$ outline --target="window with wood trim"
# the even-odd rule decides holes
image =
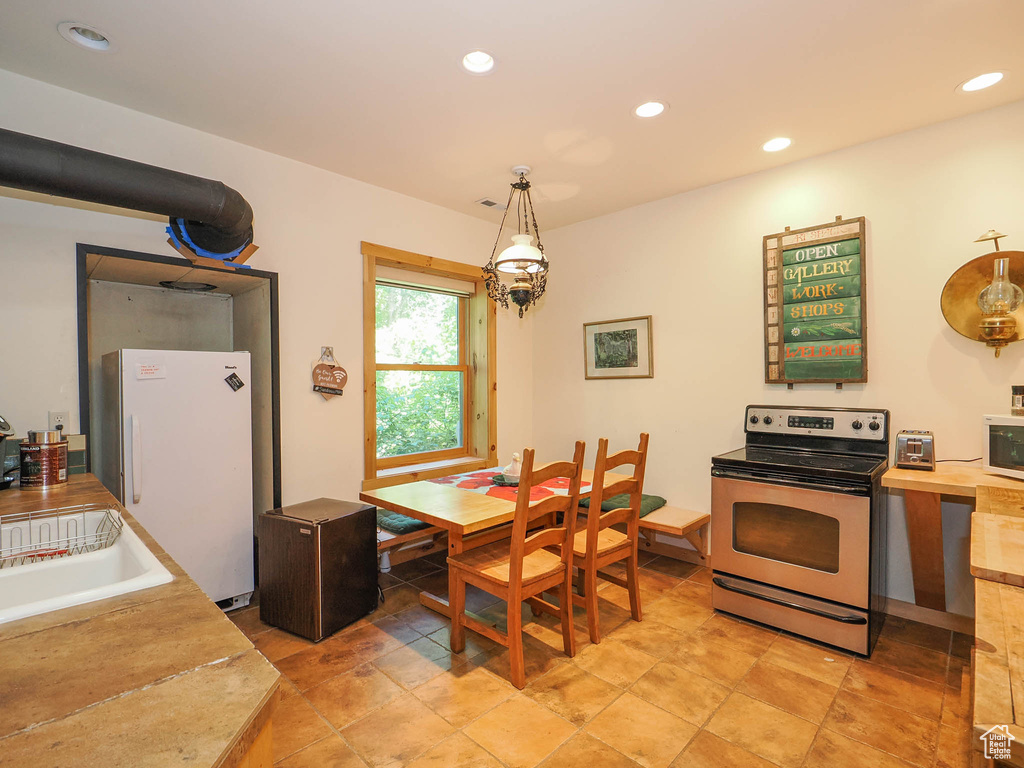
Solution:
[[[494,358],[494,306],[485,296],[480,268],[363,242],[364,288],[365,489],[485,467],[496,461]]]
[[[418,463],[447,459],[470,452],[472,447],[465,426],[469,420],[467,410],[472,373],[468,363],[468,293],[462,295],[426,286],[399,284],[377,278],[375,290],[376,341],[375,345],[376,387],[376,460],[378,469],[402,465],[412,460]]]

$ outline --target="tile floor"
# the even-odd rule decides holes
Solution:
[[[376,613],[317,645],[261,623],[254,607],[230,616],[285,677],[284,696],[274,719],[274,761],[280,768],[423,767],[597,768],[627,766],[760,767],[967,768],[968,730],[960,714],[960,681],[972,638],[890,616],[870,662],[711,611],[709,571],[663,557],[646,559],[641,575],[644,622],[631,622],[625,591],[607,583],[601,590],[602,643],[592,646],[586,636],[584,615],[577,613],[577,656],[565,658],[555,618],[530,619],[526,644],[527,687],[520,693],[507,682],[507,650],[470,632],[464,653],[449,652],[447,620],[418,605],[419,590],[446,591],[442,554],[400,565],[380,578],[387,600]],[[470,591],[470,608],[503,623],[505,606],[479,591]]]

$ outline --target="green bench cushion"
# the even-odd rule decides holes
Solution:
[[[642,494],[639,516],[642,518],[667,504],[667,500],[663,497],[652,495]],[[601,505],[602,511],[609,511],[620,508],[624,508],[629,506],[629,494],[619,494],[603,500]],[[580,507],[589,508],[590,499],[586,498],[580,501]]]
[[[413,532],[431,527],[429,523],[407,516],[403,514],[378,508],[377,515],[377,526],[394,534],[404,534]]]

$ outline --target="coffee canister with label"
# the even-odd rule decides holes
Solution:
[[[20,444],[20,487],[45,488],[66,483],[68,479],[67,465],[68,455],[68,442],[60,431],[37,431],[29,430],[27,440]]]

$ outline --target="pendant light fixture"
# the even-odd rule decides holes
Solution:
[[[485,277],[485,285],[489,298],[507,310],[510,299],[519,309],[519,318],[544,294],[546,286],[548,262],[542,245],[530,194],[531,183],[525,178],[531,171],[530,166],[518,165],[511,169],[518,179],[510,184],[510,192],[497,237],[490,259],[482,269]],[[511,236],[512,243],[495,258],[507,217],[514,204],[517,223],[517,233]],[[510,286],[504,282],[503,276],[512,281]]]

